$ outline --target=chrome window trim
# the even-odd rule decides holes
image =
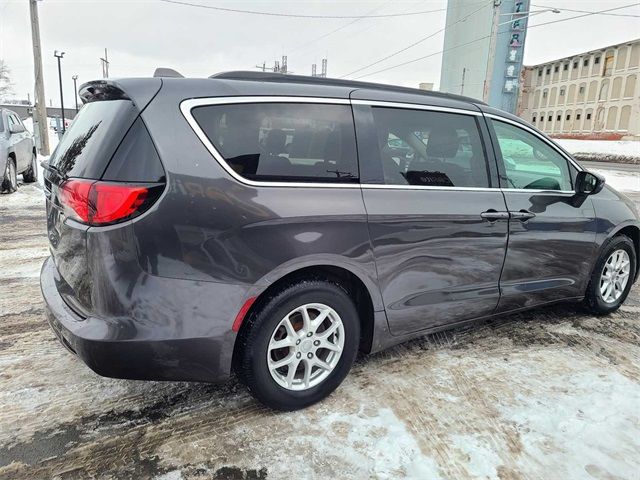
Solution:
[[[180,104],[180,110],[189,125],[205,147],[224,170],[236,180],[245,185],[256,187],[326,188],[407,190],[450,191],[511,192],[565,194],[575,194],[575,191],[563,191],[520,189],[493,187],[463,187],[373,184],[357,183],[285,182],[256,181],[244,178],[230,167],[200,127],[191,113],[192,109],[199,106],[250,103],[297,103],[374,106],[423,110],[488,117],[514,125],[532,133],[543,140],[570,162],[581,172],[582,168],[569,157],[559,150],[542,135],[527,126],[498,115],[469,110],[418,104],[367,100],[350,100],[342,98],[294,96],[277,96],[236,96],[195,98],[183,100]]]
[[[505,192],[522,193],[552,194],[556,195],[560,194],[573,196],[577,193],[573,190],[551,190],[529,189],[505,188],[500,189]]]
[[[183,100],[180,104],[180,109],[187,122],[206,148],[224,170],[236,180],[245,185],[256,187],[333,188],[360,188],[360,183],[338,183],[306,182],[281,182],[257,181],[244,178],[229,166],[222,155],[218,151],[198,124],[191,112],[193,108],[201,106],[248,103],[298,103],[350,105],[350,101],[346,99],[334,98],[294,96],[239,96],[235,97],[215,97],[199,98]]]
[[[478,110],[471,110],[431,105],[387,101],[367,100],[354,99],[350,101],[352,105],[361,105],[377,107],[398,108],[404,109],[421,110],[432,111],[446,113],[462,114],[482,117],[483,113]]]
[[[432,186],[410,185],[402,185],[372,184],[360,184],[362,189],[379,189],[402,190],[422,190],[467,191],[499,192],[500,192],[500,189],[496,187],[466,187],[444,186]]]

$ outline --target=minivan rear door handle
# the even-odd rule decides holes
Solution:
[[[497,211],[493,209],[490,209],[481,213],[480,216],[484,219],[490,222],[494,222],[501,219],[510,219],[510,213],[506,211]]]
[[[536,214],[527,210],[523,209],[519,210],[521,211],[512,211],[510,212],[511,216],[511,218],[517,219],[523,222],[524,222],[536,216]]]

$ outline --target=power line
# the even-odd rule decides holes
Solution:
[[[206,5],[177,0],[157,0],[161,2],[180,5],[227,12],[278,17],[303,18],[316,19],[353,19],[376,18],[402,17],[420,15],[437,12],[446,11],[446,8],[409,12],[388,14],[368,15],[314,15],[292,14],[277,12],[271,12],[259,11],[236,9]]]
[[[442,53],[466,46],[471,44],[491,37],[491,34],[478,38],[462,44],[457,45],[453,47],[429,54],[421,57],[388,67],[366,74],[354,78],[357,79],[355,80],[362,78],[393,69],[422,60],[429,58]]]
[[[291,52],[294,52],[304,48],[335,33],[348,27],[364,19],[370,18],[367,16],[392,2],[389,0],[384,3],[379,5],[372,9],[366,12],[363,17],[359,17],[337,28],[315,38],[307,42],[292,49]]]
[[[441,33],[450,27],[458,23],[465,21],[470,17],[488,6],[493,3],[493,0],[489,1],[491,2],[485,4],[481,7],[479,9],[475,10],[466,16],[450,24],[446,25],[441,29],[426,36],[421,38],[415,42],[409,45],[374,62],[359,68],[351,72],[340,77],[340,78],[344,78],[378,64],[403,52]]]
[[[557,8],[558,10],[575,13],[582,13],[597,14],[609,16],[624,17],[629,17],[636,18],[640,17],[640,15],[630,14],[611,13],[605,12],[595,12],[591,11],[583,10],[570,9],[562,7],[553,7],[540,5],[536,5],[532,4],[531,6],[539,8]],[[622,7],[625,8],[627,7]]]
[[[593,12],[589,12],[584,14],[557,20],[542,23],[529,26],[528,28],[535,28],[540,26],[558,23],[571,20],[599,14],[604,14],[608,12],[619,10],[636,6],[640,5],[639,2],[634,3],[618,7]]]
[[[417,58],[388,67],[369,73],[357,77],[354,79],[358,79],[373,75],[397,68],[429,58],[445,52],[466,46],[491,37],[491,34],[484,36],[456,46],[445,49]],[[636,5],[640,5],[639,3],[632,4],[594,12],[590,12],[586,14],[574,16],[569,18],[546,22],[528,27],[528,29],[542,26],[560,22],[567,21],[587,16],[599,14],[631,7]],[[501,32],[496,35],[500,35],[508,32]]]

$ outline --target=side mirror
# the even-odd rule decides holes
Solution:
[[[586,195],[596,194],[600,192],[603,188],[605,184],[605,178],[598,174],[591,172],[585,171],[581,171],[577,173],[576,182],[576,193]]]
[[[23,126],[18,124],[13,124],[9,126],[9,131],[11,134],[15,134],[24,132],[25,130]]]

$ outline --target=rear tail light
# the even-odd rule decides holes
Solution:
[[[59,197],[66,216],[83,223],[95,226],[113,224],[133,218],[147,209],[159,196],[162,190],[162,185],[154,184],[132,184],[81,179],[70,179],[61,184]]]

